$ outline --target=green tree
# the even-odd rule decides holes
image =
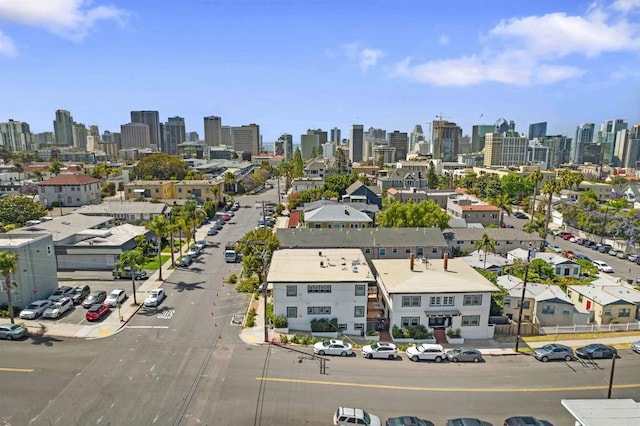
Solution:
[[[475,243],[475,247],[483,251],[484,253],[484,269],[486,270],[487,257],[487,253],[491,252],[495,253],[496,244],[496,240],[489,237],[487,233],[484,233],[480,240]]]
[[[349,163],[345,151],[341,147],[337,147],[334,153],[334,160],[335,168],[338,174],[348,173],[349,168]]]
[[[511,216],[512,212],[511,197],[506,193],[502,193],[491,199],[491,203],[496,207],[500,208],[500,224],[504,224],[504,213],[506,212],[509,217]]]
[[[378,170],[383,170],[384,168],[384,159],[383,155],[378,155],[376,162],[376,166],[380,169]],[[337,148],[340,149],[342,148]]]
[[[541,192],[548,197],[547,200],[547,207],[545,223],[544,230],[542,237],[544,239],[546,239],[552,211],[552,201],[553,195],[560,192],[563,188],[562,182],[555,180],[548,180],[543,186]]]
[[[431,189],[435,189],[438,188],[439,183],[440,179],[436,171],[435,165],[434,165],[433,161],[430,161],[429,164],[428,169],[426,174],[428,187]]]
[[[237,193],[237,182],[236,175],[232,172],[226,172],[223,176],[224,184],[225,188],[225,192],[230,192]]]
[[[134,304],[138,305],[137,304],[136,290],[135,283],[135,272],[139,271],[141,266],[145,260],[145,256],[142,249],[140,247],[136,247],[136,248],[126,251],[120,254],[119,259],[114,266],[118,270],[123,274],[125,267],[129,267],[131,271],[132,281],[132,289],[134,300]]]
[[[158,258],[158,262],[159,280],[163,282],[162,271],[162,258],[161,254],[162,250],[162,239],[168,235],[169,231],[169,224],[165,216],[160,215],[153,218],[152,221],[146,224],[147,229],[151,230],[154,234],[156,239],[157,250]]]
[[[15,323],[14,316],[14,311],[12,297],[12,288],[17,288],[17,283],[12,280],[12,276],[18,268],[18,253],[11,253],[5,250],[0,251],[0,269],[4,278],[4,289],[6,293],[8,309],[11,323]]]
[[[183,180],[187,174],[188,168],[185,162],[178,158],[165,153],[158,153],[143,157],[132,169],[132,175],[134,179],[147,180]]]
[[[533,193],[531,210],[531,214],[530,223],[533,224],[535,213],[535,201],[538,194],[539,185],[543,178],[543,176],[540,170],[541,169],[537,169],[532,173],[528,177],[533,186]]]
[[[351,185],[357,180],[357,176],[354,173],[350,174],[338,174],[325,177],[325,190],[337,193],[340,197],[346,193],[346,189]]]
[[[238,249],[242,256],[243,274],[246,276],[257,274],[260,279],[260,282],[264,282],[263,275],[273,252],[279,247],[279,241],[275,234],[269,229],[256,229],[245,234],[238,243]]]
[[[473,268],[482,275],[488,280],[492,282],[499,290],[498,292],[492,292],[491,295],[490,316],[501,316],[503,312],[504,303],[504,297],[508,295],[507,290],[501,286],[497,284],[497,274],[494,272],[488,271],[485,269],[477,268]]]
[[[294,152],[292,160],[293,164],[293,174],[294,178],[296,177],[300,177],[304,176],[304,162],[299,148],[296,148]]]
[[[28,197],[24,197],[19,195],[8,195],[0,199],[0,225],[4,233],[10,228],[15,229],[25,225],[28,220],[35,220],[47,215],[48,210],[41,204]]]
[[[393,199],[386,207],[383,212],[378,215],[378,223],[383,227],[436,227],[442,230],[448,228],[449,215],[440,208],[437,203],[431,200],[427,200],[416,203],[411,202],[403,203]]]
[[[514,173],[509,173],[501,178],[501,183],[502,187],[512,200],[516,200],[519,205],[521,203],[525,194],[529,194],[533,190],[533,186],[530,180],[522,177]]]
[[[50,172],[55,175],[57,175],[60,173],[61,169],[64,165],[61,161],[56,158],[52,158],[51,163],[49,167]]]
[[[311,159],[313,159],[317,157],[318,155],[316,147],[314,147],[316,146],[312,147],[311,154]]]
[[[114,196],[116,193],[116,187],[114,182],[103,182],[101,186],[101,197],[104,198]]]

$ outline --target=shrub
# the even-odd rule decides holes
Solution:
[[[459,338],[461,337],[460,330],[459,328],[454,330],[453,328],[448,328],[446,334],[447,332],[447,336],[451,338]]]
[[[286,317],[282,316],[276,316],[273,320],[273,326],[276,328],[284,328],[288,327],[288,320]]]
[[[255,309],[253,308],[251,308],[247,315],[246,322],[246,327],[254,327],[255,325],[255,318],[257,314]]]
[[[291,338],[291,343],[297,344],[299,343],[299,339],[297,335],[294,334]]]
[[[424,325],[409,327],[401,329],[394,325],[392,329],[392,335],[394,338],[417,339],[428,339],[433,337],[432,333],[430,333]]]
[[[301,340],[301,344],[306,346],[310,344],[311,340],[310,336],[304,334]]]
[[[289,340],[287,335],[285,334],[280,334],[280,342],[283,344],[287,344]]]
[[[237,283],[236,287],[236,291],[243,293],[251,293],[255,292],[257,288],[259,283],[259,279],[257,275],[246,278],[244,278]]]
[[[237,275],[236,274],[232,274],[224,281],[225,283],[234,285],[237,283],[238,279]]]
[[[311,332],[338,332],[338,322],[337,318],[333,318],[329,320],[325,318],[319,319],[311,319]]]
[[[309,345],[316,345],[314,344],[318,342],[318,340],[316,336],[312,336],[309,343],[311,344]]]
[[[376,330],[368,330],[366,333],[367,336],[378,336],[379,334],[380,333]]]
[[[266,310],[266,315],[269,323],[274,324],[274,308],[273,303],[267,303]]]

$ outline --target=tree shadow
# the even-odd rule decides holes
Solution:
[[[45,336],[47,329],[46,324],[39,323],[36,331],[30,333],[28,337],[31,339],[31,344],[36,345],[53,346],[53,343],[61,342],[65,341],[56,337],[50,336]]]
[[[199,289],[203,289],[205,288],[200,285],[205,283],[204,281],[192,283],[186,283],[182,281],[181,281],[177,283],[174,283],[174,288],[177,292],[190,291],[191,291]]]
[[[152,307],[147,307],[143,306],[137,313],[137,315],[141,315],[150,317],[155,316],[169,310],[174,310],[175,308],[161,304],[160,306]]]

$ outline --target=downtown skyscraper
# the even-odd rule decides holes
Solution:
[[[73,147],[73,119],[69,111],[63,110],[57,110],[55,114],[55,120],[53,121],[55,138],[55,145],[62,147]]]
[[[222,124],[221,117],[217,116],[209,116],[204,118],[204,138],[206,145],[210,147],[214,146],[218,146],[222,145]]]
[[[160,126],[159,113],[158,111],[131,111],[131,123],[141,123],[149,126],[149,133],[151,149],[157,151],[162,149],[163,145],[163,137]]]

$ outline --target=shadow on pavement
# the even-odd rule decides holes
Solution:
[[[188,291],[192,291],[198,289],[204,289],[201,284],[204,284],[204,281],[192,283],[186,283],[182,281],[181,281],[177,283],[173,283],[174,285],[175,290],[179,292]]]
[[[36,345],[53,346],[54,343],[62,342],[65,340],[50,336],[45,336],[38,334],[33,334],[30,336],[31,340],[31,344]]]
[[[176,308],[162,305],[161,306],[153,307],[144,307],[144,306],[138,311],[137,315],[142,315],[151,317],[160,314],[167,311],[173,310]]]

